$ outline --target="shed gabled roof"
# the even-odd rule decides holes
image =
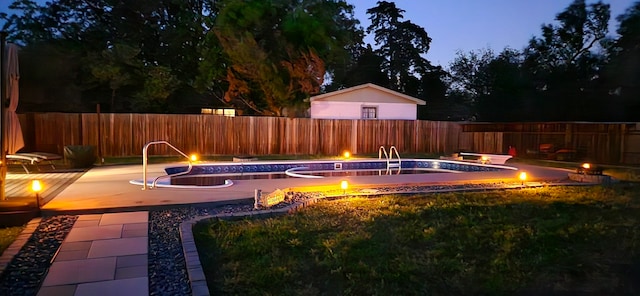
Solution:
[[[424,105],[427,103],[424,101],[386,88],[370,83],[360,85],[339,90],[315,96],[311,97],[310,100],[312,102],[318,100],[325,100],[330,101],[337,96],[347,93],[361,90],[369,88],[389,94],[393,96],[407,100],[419,105]]]

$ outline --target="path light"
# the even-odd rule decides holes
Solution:
[[[489,161],[489,157],[484,155],[482,156],[481,157],[481,163],[484,164],[488,163]]]
[[[524,182],[526,181],[527,177],[527,173],[525,172],[520,172],[519,177],[519,178],[521,181],[522,182],[521,185],[524,186]]]
[[[349,151],[344,151],[343,156],[344,159],[348,159],[352,156],[351,155]]]
[[[42,183],[39,181],[41,180],[32,180],[31,185],[31,190],[35,193],[36,201],[36,205],[38,208],[39,210],[40,206],[40,198],[39,194],[42,190]]]
[[[348,182],[346,180],[342,180],[340,185],[342,190],[343,190],[343,195],[346,195],[346,191],[348,188]]]
[[[196,154],[191,154],[190,156],[190,160],[193,161],[197,161],[198,158]]]
[[[594,175],[602,175],[602,168],[593,165],[589,163],[584,163],[579,167],[577,169],[577,174]]]

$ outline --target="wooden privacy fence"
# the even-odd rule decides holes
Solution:
[[[327,120],[303,118],[256,117],[227,117],[211,115],[145,114],[106,114],[78,113],[28,113],[19,115],[25,136],[26,150],[62,153],[65,145],[87,145],[98,146],[103,156],[134,156],[142,154],[142,147],[150,141],[165,140],[187,153],[197,153],[205,155],[251,155],[286,154],[339,155],[344,149],[356,154],[377,153],[380,146],[396,146],[400,153],[430,153],[439,154],[456,152],[460,150],[478,151],[490,153],[504,153],[501,132],[463,132],[460,124],[452,122],[397,120]],[[162,146],[154,146],[149,154],[171,155],[176,153]]]
[[[25,139],[25,151],[40,151],[62,153],[65,145],[85,145],[98,146],[103,156],[136,156],[142,154],[142,147],[150,141],[165,140],[187,153],[197,153],[207,155],[265,155],[270,154],[309,155],[337,155],[346,149],[355,154],[366,154],[377,153],[379,147],[395,145],[400,153],[419,153],[442,154],[464,151],[505,154],[510,146],[516,147],[519,156],[527,156],[525,151],[538,149],[540,144],[553,144],[557,147],[575,150],[583,157],[595,162],[618,164],[640,164],[640,123],[470,123],[435,121],[391,120],[329,120],[302,118],[258,117],[228,117],[212,115],[148,114],[101,114],[99,119],[95,113],[28,113],[19,115]],[[163,146],[153,146],[149,154],[162,155],[172,155],[176,153]]]
[[[527,157],[526,151],[537,151],[541,144],[551,145],[557,150],[562,149],[575,151],[577,158],[594,162],[616,164],[640,164],[640,123],[598,123],[576,122],[545,122],[541,123],[463,123],[463,132],[484,132],[501,131],[504,145],[515,147],[521,156]]]

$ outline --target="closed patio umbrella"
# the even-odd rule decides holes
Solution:
[[[6,135],[5,142],[7,154],[14,154],[25,145],[19,119],[16,113],[19,97],[19,71],[18,50],[18,46],[14,44],[8,44],[6,57],[7,73],[6,77],[7,81],[6,91],[8,91],[9,104],[6,109],[5,118],[5,122],[7,126],[5,130]]]

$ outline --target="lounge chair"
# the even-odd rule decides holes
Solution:
[[[29,153],[22,153],[10,154],[6,155],[7,161],[18,163],[22,166],[26,173],[29,174],[30,172],[25,165],[27,163],[35,166],[39,172],[40,169],[38,165],[42,162],[45,161],[55,170],[54,160],[59,160],[63,158],[56,154],[40,152],[31,152]]]
[[[18,163],[22,166],[26,173],[29,174],[30,172],[26,166],[25,167],[25,163],[30,163],[28,164],[34,165],[39,169],[37,165],[37,163],[43,160],[39,158],[34,156],[30,156],[15,154],[10,154],[6,155],[7,162]]]
[[[52,169],[56,169],[53,163],[53,161],[62,159],[62,156],[56,154],[43,152],[29,152],[27,153],[17,153],[14,155],[20,155],[28,157],[35,157],[41,159],[41,161],[46,161],[50,165],[51,165]]]

